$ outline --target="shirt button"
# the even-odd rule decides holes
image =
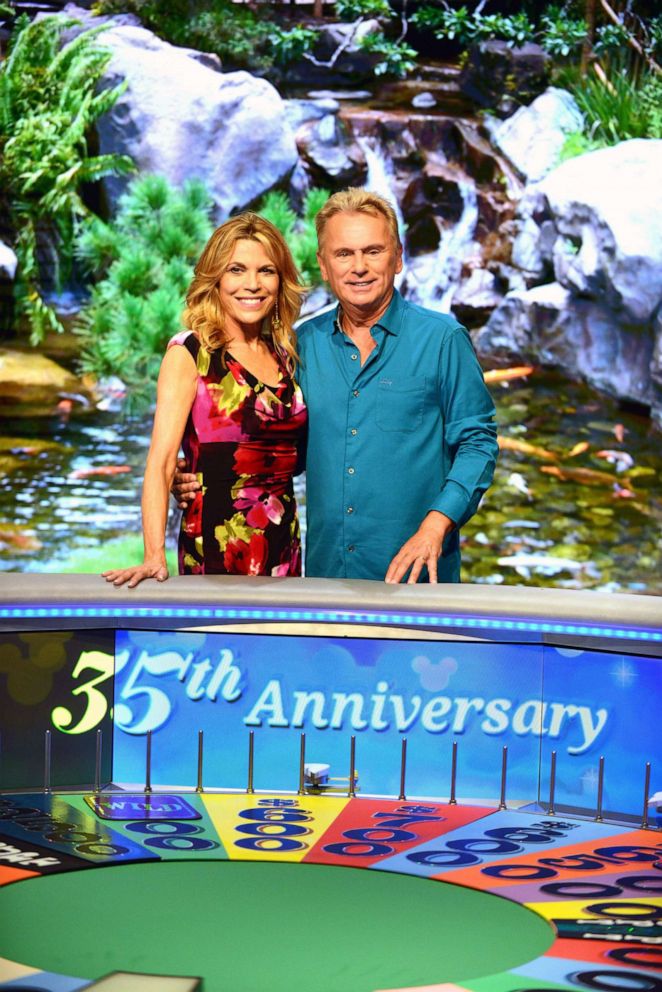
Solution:
[[[351,359],[353,360],[357,360],[358,358],[358,354],[356,353],[352,353],[351,355]]]
[[[356,436],[358,432],[356,428],[352,428],[350,432],[352,436]]]
[[[351,506],[350,505],[347,509],[347,513],[350,514],[351,514],[354,512],[354,508]]]
[[[352,391],[354,392],[353,393],[354,397],[358,397],[359,395],[359,391],[360,390],[356,389]]]
[[[350,552],[354,552],[355,548],[355,546],[353,545],[349,545],[347,549],[349,553]]]
[[[355,469],[353,467],[349,467],[348,469],[348,473],[349,475],[353,475],[355,473]]]

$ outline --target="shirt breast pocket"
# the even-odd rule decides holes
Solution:
[[[376,418],[377,425],[382,430],[388,432],[413,432],[421,426],[426,392],[426,377],[419,376],[404,378],[397,380],[382,381],[378,384]]]

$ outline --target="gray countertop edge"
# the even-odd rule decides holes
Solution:
[[[115,588],[94,574],[11,573],[0,573],[0,606],[49,607],[76,605],[91,608],[133,609],[246,607],[338,611],[352,614],[376,611],[435,614],[449,616],[537,619],[624,626],[662,630],[662,597],[629,594],[517,586],[496,586],[461,584],[394,586],[374,581],[337,579],[212,576],[176,576],[163,583],[148,580],[135,589]]]

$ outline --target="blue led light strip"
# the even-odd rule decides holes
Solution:
[[[416,627],[468,629],[486,631],[492,630],[513,633],[545,633],[662,643],[662,630],[546,620],[530,620],[421,613],[417,614],[379,611],[364,612],[328,609],[305,609],[260,607],[157,607],[53,606],[45,607],[23,606],[0,606],[0,619],[122,618],[167,619],[281,621],[292,622],[321,622]]]

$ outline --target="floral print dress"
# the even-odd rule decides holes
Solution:
[[[303,445],[308,416],[300,389],[278,355],[279,375],[277,384],[264,385],[226,351],[224,368],[219,352],[207,353],[193,333],[185,331],[172,338],[167,347],[184,346],[195,360],[198,372],[197,391],[181,443],[191,472],[196,473],[201,489],[183,513],[179,541],[179,574],[301,575],[300,532],[293,486],[298,454]]]

